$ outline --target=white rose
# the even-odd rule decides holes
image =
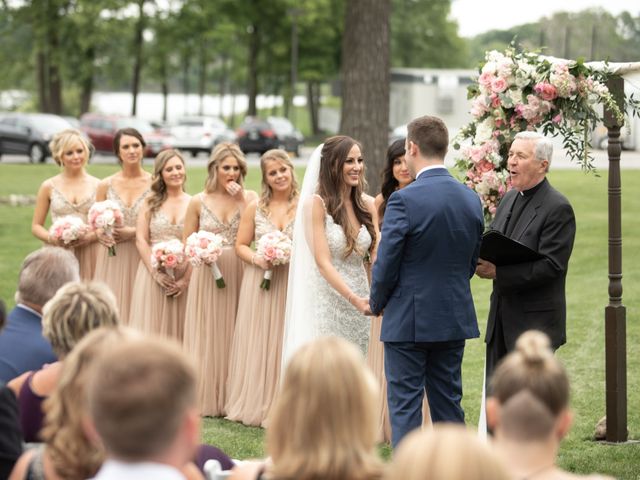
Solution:
[[[490,140],[492,136],[494,128],[494,123],[493,118],[489,117],[477,125],[476,129],[476,133],[474,138],[474,142],[478,144]]]

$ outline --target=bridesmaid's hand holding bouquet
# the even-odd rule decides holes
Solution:
[[[186,240],[185,252],[191,263],[194,267],[198,267],[204,264],[210,266],[212,274],[218,288],[225,288],[225,283],[221,272],[217,265],[217,261],[222,251],[224,240],[220,235],[202,230],[192,233]]]
[[[290,237],[277,229],[262,236],[259,240],[257,246],[256,254],[273,266],[281,265],[289,263],[292,249],[292,242]],[[264,274],[263,279],[260,285],[261,289],[269,290],[271,281],[272,273],[272,269],[267,269]]]
[[[108,256],[116,256],[114,234],[114,229],[121,226],[123,221],[123,214],[116,202],[109,200],[94,203],[90,209],[88,215],[89,224],[94,231],[103,233],[98,235],[102,242],[108,246]]]
[[[173,291],[175,288],[175,270],[183,265],[185,260],[184,249],[183,243],[175,239],[163,242],[159,242],[153,245],[150,261],[152,268],[157,272],[161,274],[166,274],[171,280],[169,285],[161,281],[160,282],[167,291]]]
[[[49,230],[49,242],[58,246],[71,247],[76,246],[90,230],[89,226],[83,222],[82,218],[72,215],[68,215],[59,218],[52,224]]]

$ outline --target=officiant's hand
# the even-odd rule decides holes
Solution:
[[[495,264],[480,258],[477,265],[476,269],[476,273],[480,278],[489,279],[496,279],[496,268]]]

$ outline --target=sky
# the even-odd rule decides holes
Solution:
[[[629,11],[634,17],[640,15],[640,0],[602,0],[598,1],[586,0],[541,0],[529,1],[507,0],[452,0],[451,17],[458,22],[460,36],[469,37],[494,29],[507,29],[516,25],[535,22],[541,17],[549,16],[558,11],[580,11],[588,8],[601,7],[615,15],[625,10]]]

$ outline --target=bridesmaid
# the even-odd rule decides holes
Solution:
[[[175,270],[175,281],[168,275],[152,268],[150,263],[151,247],[156,243],[173,239],[182,240],[184,221],[190,197],[184,190],[186,175],[184,160],[178,151],[170,149],[160,152],[155,159],[150,194],[140,209],[137,220],[136,245],[141,257],[134,282],[129,318],[130,325],[146,333],[156,334],[182,341],[187,289],[191,270],[187,262]]]
[[[123,225],[115,228],[112,237],[106,236],[98,230],[98,240],[106,247],[117,245],[116,257],[109,257],[107,247],[99,250],[96,268],[95,278],[104,282],[110,287],[117,299],[121,323],[125,325],[129,324],[129,314],[132,291],[140,257],[136,245],[136,227],[138,212],[144,199],[148,195],[151,182],[151,175],[142,169],[143,152],[146,144],[141,134],[133,127],[117,130],[114,140],[114,151],[122,167],[121,171],[101,181],[97,190],[96,201],[111,200],[118,204],[123,213]]]
[[[292,163],[286,152],[282,150],[269,150],[261,158],[260,163],[262,174],[262,192],[259,200],[251,202],[242,215],[235,248],[237,256],[246,263],[240,291],[241,301],[239,305],[230,358],[227,402],[225,409],[228,419],[256,426],[263,425],[268,414],[279,382],[288,274],[288,265],[273,266],[250,248],[252,242],[257,241],[265,234],[277,230],[282,231],[291,238],[298,197],[298,188]],[[272,269],[270,290],[263,290],[259,286],[267,269]]]
[[[242,211],[257,197],[257,193],[243,190],[243,181],[247,172],[247,165],[243,154],[237,145],[223,142],[214,148],[207,166],[208,175],[203,192],[192,197],[185,220],[184,239],[194,232],[205,230],[221,235],[224,239],[225,247],[217,262],[227,287],[221,289],[217,287],[210,269],[201,267],[194,272],[187,300],[184,339],[184,349],[197,363],[200,372],[197,393],[202,414],[209,416],[223,416],[226,397],[226,387],[230,350],[233,335],[243,269],[241,260],[236,256],[234,248]]]
[[[94,275],[97,254],[99,250],[99,246],[95,232],[89,232],[71,244],[65,245],[61,242],[50,237],[48,231],[44,226],[48,212],[53,223],[61,216],[72,215],[79,217],[86,223],[88,211],[95,200],[99,179],[88,174],[85,168],[93,148],[80,131],[73,129],[68,129],[55,134],[49,145],[54,161],[62,168],[62,172],[55,176],[44,181],[38,191],[31,229],[34,236],[46,243],[72,249],[78,259],[80,267],[80,276],[82,280],[91,280]]]
[[[381,193],[375,197],[374,204],[377,211],[381,229],[387,201],[393,192],[403,188],[413,182],[405,161],[405,139],[399,139],[390,145],[387,152],[387,161],[382,174],[382,180]],[[391,442],[391,428],[389,418],[386,394],[386,380],[384,372],[384,346],[380,340],[382,317],[372,317],[370,340],[367,359],[367,364],[374,373],[379,383],[382,394],[379,398],[379,439],[385,442]],[[428,404],[425,397],[423,404],[423,425],[431,424]]]

